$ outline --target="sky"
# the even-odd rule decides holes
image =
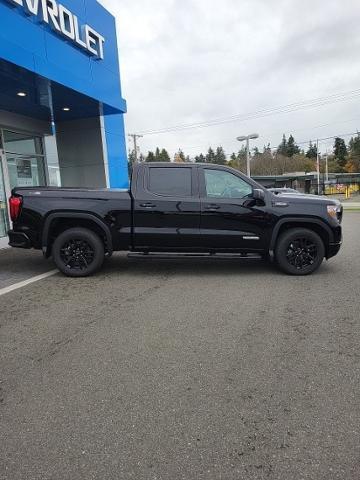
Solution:
[[[258,133],[261,137],[251,145],[260,148],[270,143],[274,148],[280,143],[283,134],[293,134],[297,142],[301,143],[336,135],[343,135],[360,130],[360,30],[358,26],[360,15],[360,3],[356,0],[223,0],[99,0],[115,15],[117,23],[123,95],[127,102],[126,127],[127,133],[138,133],[164,129],[180,125],[196,124],[237,116],[237,120],[205,128],[194,128],[144,136],[139,142],[142,154],[163,146],[173,155],[180,148],[191,157],[221,145],[228,155],[241,148],[236,136]],[[251,113],[344,93],[345,101],[337,101],[291,112],[248,119]],[[332,140],[319,142],[322,153],[331,149]]]

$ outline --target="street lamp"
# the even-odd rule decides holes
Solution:
[[[237,137],[238,142],[242,142],[246,141],[246,150],[247,170],[247,176],[249,177],[251,176],[250,159],[250,148],[249,141],[253,139],[257,139],[259,138],[259,134],[255,133],[247,136],[241,136]]]

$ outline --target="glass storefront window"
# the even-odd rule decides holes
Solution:
[[[10,187],[25,187],[42,186],[46,185],[45,164],[45,158],[43,154],[43,149],[42,138],[25,134],[3,130],[3,140],[9,176]]]
[[[40,157],[35,157],[16,155],[6,153],[8,168],[10,185],[11,189],[15,187],[25,187],[42,186],[46,185],[44,159]]]
[[[30,155],[32,154],[37,155],[43,155],[42,141],[41,137],[34,136],[27,134],[3,130],[3,138],[4,148],[5,152]]]

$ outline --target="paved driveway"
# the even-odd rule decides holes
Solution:
[[[235,479],[310,480],[360,479],[360,353],[359,301],[360,293],[360,213],[345,213],[345,243],[341,255],[325,264],[318,274],[305,278],[287,277],[261,262],[234,261],[226,262],[193,260],[160,262],[129,261],[122,255],[116,255],[96,278],[75,280],[58,275],[0,297],[1,326],[0,331],[0,478],[5,480],[123,479],[150,480]]]

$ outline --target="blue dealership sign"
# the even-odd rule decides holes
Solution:
[[[0,59],[32,72],[38,78],[42,78],[80,94],[99,106],[99,111],[104,113],[103,128],[105,132],[108,168],[111,187],[126,187],[128,183],[127,158],[123,115],[126,111],[126,103],[122,96],[120,77],[120,71],[115,18],[97,0],[0,0]]]

